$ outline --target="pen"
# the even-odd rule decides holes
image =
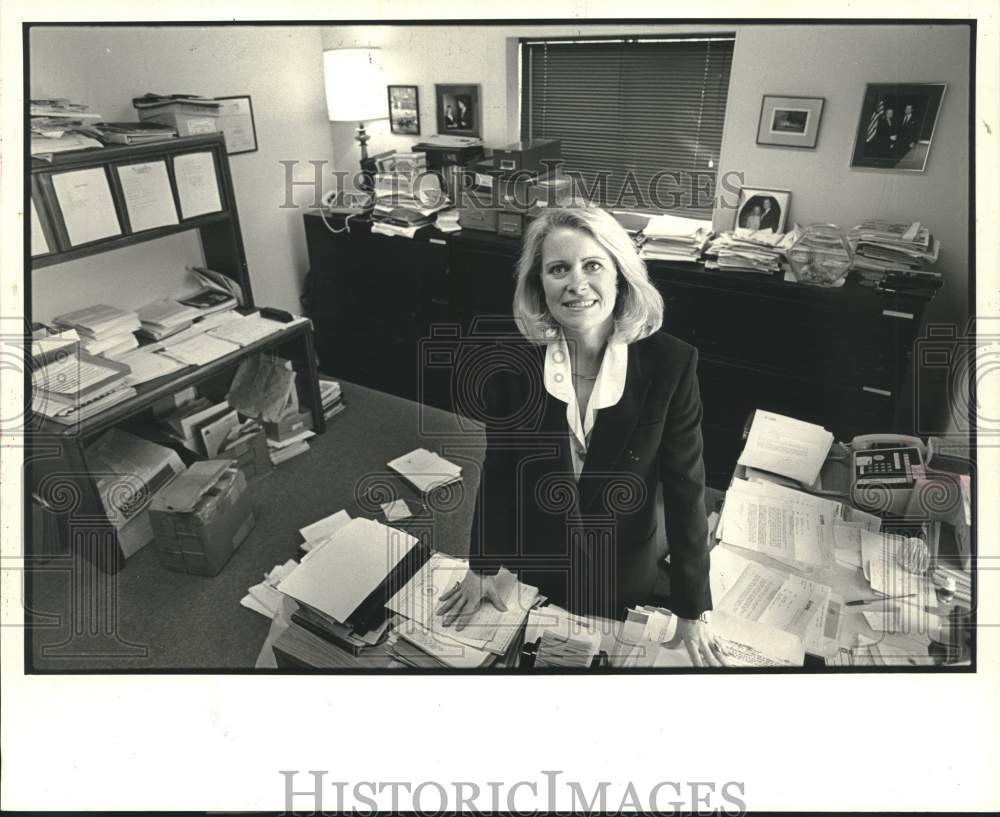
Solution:
[[[901,595],[878,597],[867,599],[859,599],[846,602],[846,606],[852,606],[868,604],[881,601],[886,601],[894,599],[908,598],[918,595],[915,593]]]

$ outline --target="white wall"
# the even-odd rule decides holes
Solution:
[[[229,157],[254,295],[257,303],[300,311],[299,296],[308,266],[301,210],[280,208],[285,199],[283,159],[298,160],[307,171],[309,159],[331,161],[330,132],[325,110],[320,37],[317,27],[130,27],[33,28],[30,43],[31,96],[60,96],[84,103],[110,121],[136,120],[130,99],[148,92],[218,95],[248,94],[252,97],[259,151]],[[196,236],[179,236],[37,271],[33,279],[34,319],[45,320],[76,306],[102,301],[126,308],[192,289],[184,265],[203,262]],[[297,189],[293,199],[304,206],[313,200],[309,189]],[[296,178],[311,179],[311,172],[299,172]]]

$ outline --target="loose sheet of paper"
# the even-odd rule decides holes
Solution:
[[[174,157],[174,171],[183,219],[188,219],[201,215],[220,211],[222,207],[218,187],[213,156],[212,152],[198,152],[178,155]]]
[[[166,355],[185,364],[199,366],[204,365],[239,350],[238,345],[207,335],[201,335],[177,343],[171,343],[158,354]]]
[[[344,509],[302,528],[299,532],[307,545],[311,545],[310,550],[322,540],[326,540],[346,524],[351,521],[352,517]]]
[[[134,386],[168,375],[185,368],[186,364],[164,355],[141,350],[135,350],[119,358],[118,361],[129,366],[131,373],[126,376],[126,381],[129,385]]]
[[[232,312],[236,316],[224,323],[209,330],[208,335],[231,342],[243,347],[281,331],[286,325],[276,321],[266,319],[256,315],[244,317]]]
[[[733,666],[803,666],[805,651],[802,639],[796,635],[759,622],[751,621],[720,610],[713,613],[713,632],[720,643],[728,665]]]
[[[164,226],[179,224],[165,161],[161,161],[118,166],[117,170],[125,201],[132,233]]]
[[[817,479],[833,440],[833,435],[822,427],[770,412],[757,410],[743,451],[737,463],[790,477],[805,485],[813,485]]]
[[[75,246],[106,238],[121,235],[121,230],[104,167],[98,167],[52,174],[51,179],[71,245]]]

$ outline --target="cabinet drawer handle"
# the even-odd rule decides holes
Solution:
[[[912,320],[914,319],[914,314],[900,311],[884,309],[882,311],[883,316],[897,318]]]
[[[428,238],[429,243],[441,245],[445,245],[447,244],[446,240],[442,239],[434,238]]]
[[[892,392],[888,390],[878,388],[869,386],[863,386],[862,391],[883,396],[890,397],[892,396]]]

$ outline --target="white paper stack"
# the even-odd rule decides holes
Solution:
[[[643,259],[694,262],[698,262],[712,234],[711,221],[687,218],[666,214],[651,217],[642,232],[642,241],[639,254]]]
[[[462,480],[462,468],[452,463],[435,453],[421,447],[387,463],[388,467],[396,471],[422,493],[426,493]]]
[[[182,305],[176,301],[168,299],[163,299],[146,305],[138,310],[138,316],[141,323],[141,333],[155,340],[160,340],[188,328],[202,314],[196,309]]]
[[[134,334],[141,326],[137,312],[99,304],[56,317],[54,323],[59,326],[74,329],[78,332],[83,350],[92,355],[102,355],[114,358],[138,347],[138,340]]]
[[[717,269],[735,272],[748,272],[774,275],[782,269],[782,264],[786,259],[786,252],[792,243],[793,233],[776,234],[769,230],[761,230],[755,231],[744,228],[738,228],[731,232],[724,232],[712,239],[705,249],[705,265],[707,269]]]
[[[745,447],[737,464],[759,469],[791,478],[806,486],[815,484],[835,437],[821,426],[759,409],[755,413]]]

